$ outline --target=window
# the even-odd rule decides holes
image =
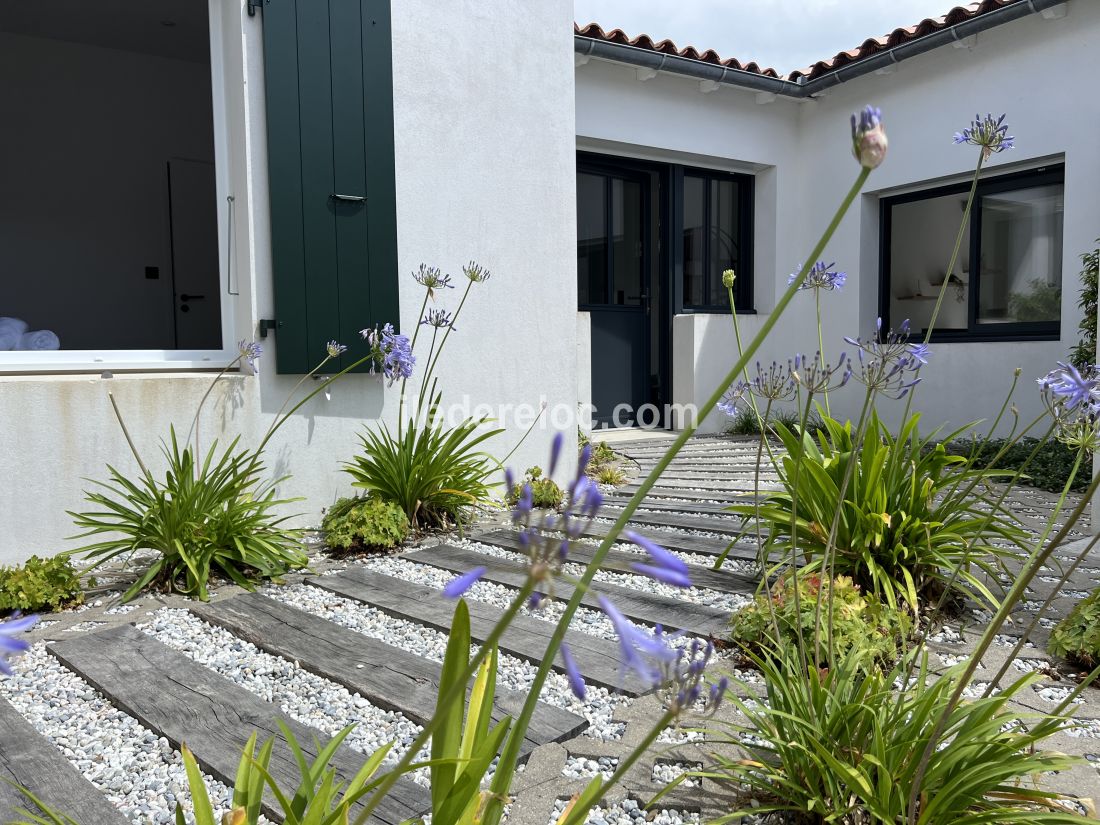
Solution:
[[[968,183],[883,200],[882,287],[880,302],[885,323],[895,326],[908,317],[915,334],[927,329],[941,287],[947,280],[948,288],[935,325],[934,340],[1058,339],[1060,332],[1064,167],[1058,166],[980,181],[954,272],[946,272],[969,191]]]
[[[686,311],[729,311],[728,293],[722,282],[722,272],[728,269],[736,270],[735,303],[738,310],[752,310],[751,286],[752,280],[750,247],[751,239],[751,179],[741,176],[685,169],[682,178],[682,283],[681,306]]]
[[[153,4],[72,3],[62,15],[48,4],[20,0],[5,4],[0,12],[0,105],[6,116],[0,135],[0,333],[0,369],[89,369],[93,363],[191,366],[191,362],[220,361],[229,303],[219,250],[219,230],[225,227],[226,199],[217,197],[212,79],[217,57],[211,55],[207,4],[176,0]]]

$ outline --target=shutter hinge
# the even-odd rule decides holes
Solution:
[[[265,2],[270,0],[247,0],[247,10],[249,16],[255,16],[256,10],[262,8]]]
[[[269,331],[274,332],[280,324],[274,319],[259,319],[259,337],[262,339],[266,339]]]

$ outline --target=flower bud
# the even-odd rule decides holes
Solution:
[[[885,159],[888,141],[881,119],[881,112],[877,107],[866,106],[862,111],[851,116],[851,125],[854,156],[865,169],[876,169]]]
[[[734,269],[728,269],[723,271],[722,276],[722,282],[724,287],[728,289],[733,288],[736,279],[736,275]]]
[[[246,821],[246,810],[240,807],[236,807],[231,811],[224,814],[222,818],[222,825],[245,825]]]

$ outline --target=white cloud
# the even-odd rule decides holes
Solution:
[[[575,18],[582,25],[593,20],[607,29],[621,28],[632,36],[645,32],[656,39],[670,38],[680,46],[693,45],[700,49],[713,48],[724,57],[735,57],[745,62],[753,60],[784,73],[857,46],[868,38],[880,36],[898,27],[911,25],[927,17],[942,16],[952,5],[949,0],[574,0]]]

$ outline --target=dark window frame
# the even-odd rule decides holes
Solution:
[[[730,314],[728,300],[718,304],[690,304],[686,302],[684,292],[683,251],[684,177],[702,178],[708,194],[704,201],[704,226],[711,226],[711,200],[709,193],[712,181],[731,181],[734,185],[739,219],[735,228],[739,256],[734,293],[735,308],[738,314],[754,314],[754,278],[753,255],[754,241],[755,179],[752,175],[679,165],[672,165],[674,248],[673,258],[675,269],[674,277],[675,309],[676,314]],[[720,282],[722,275],[713,264],[711,258],[711,232],[704,234],[703,295],[710,298],[714,281]]]
[[[1020,322],[1000,324],[978,324],[977,319],[979,303],[982,209],[982,196],[1039,186],[1065,183],[1065,163],[1054,163],[1019,172],[1005,174],[979,180],[969,220],[970,251],[969,272],[973,273],[968,282],[968,309],[967,329],[934,330],[931,339],[932,343],[1061,340],[1061,321]],[[951,195],[968,193],[972,184],[968,182],[936,187],[880,199],[879,314],[886,329],[904,320],[890,318],[891,275],[892,211],[893,206]]]

